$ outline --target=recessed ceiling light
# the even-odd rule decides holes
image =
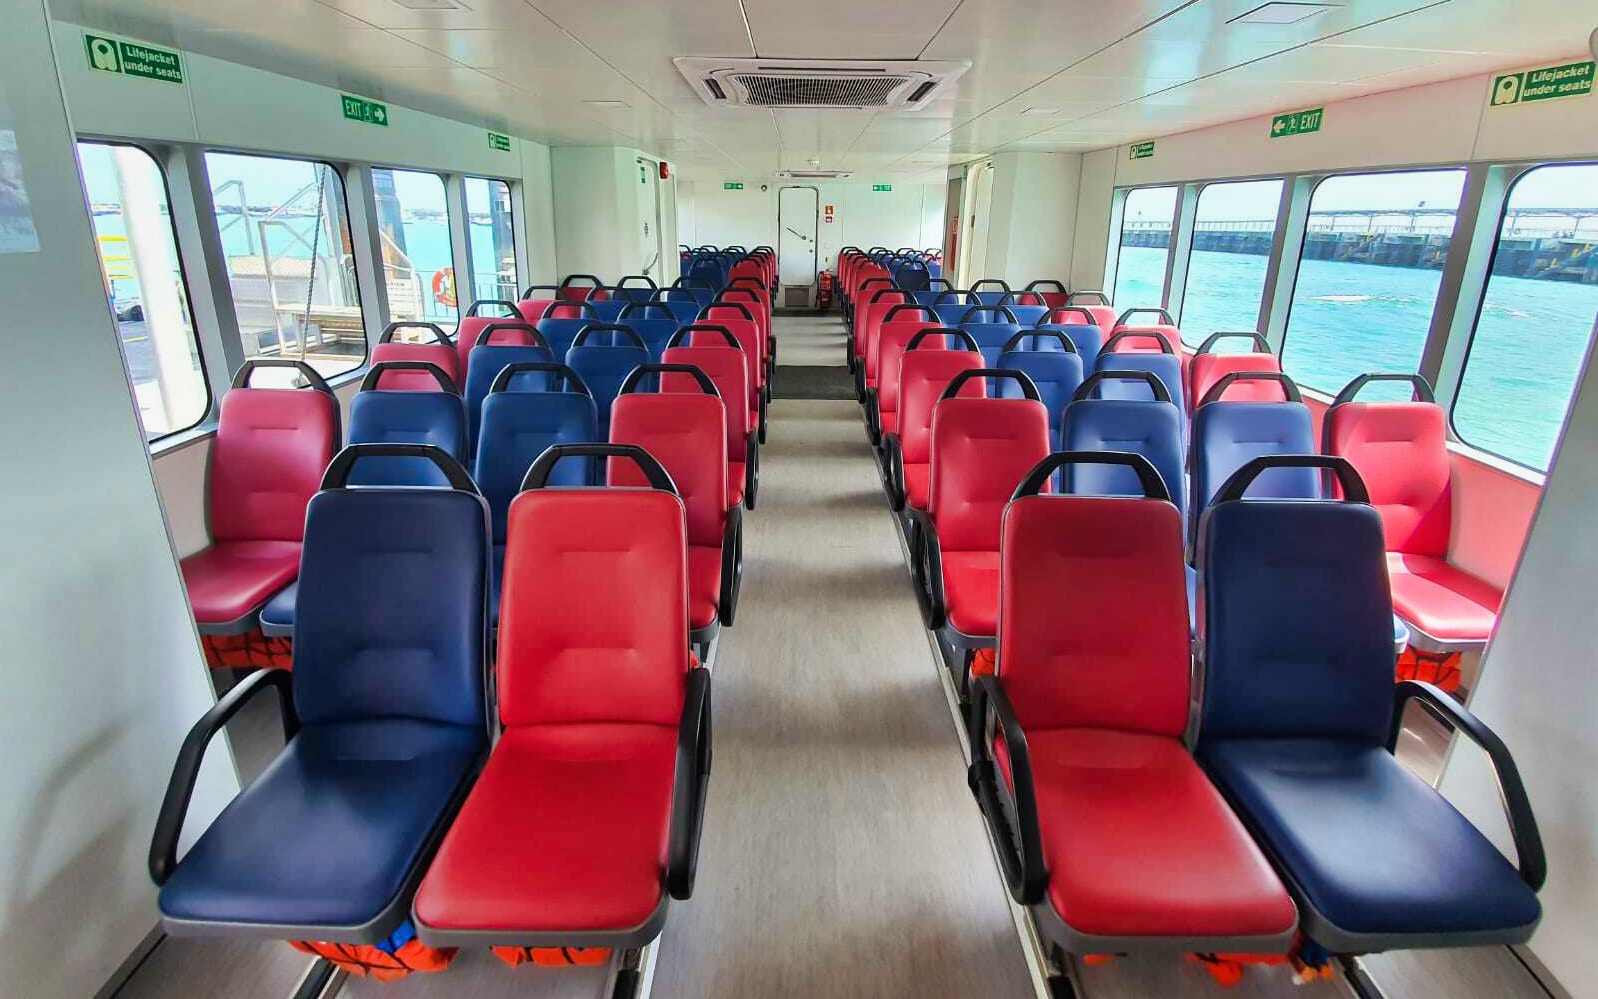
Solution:
[[[597,100],[583,100],[584,104],[595,108],[609,110],[616,110],[629,108],[630,106],[627,102],[618,100]]]
[[[1021,116],[1026,117],[1034,117],[1049,116],[1058,114],[1062,110],[1058,107],[1031,107],[1025,109],[1021,112]]]
[[[1251,24],[1284,25],[1294,24],[1316,16],[1340,4],[1296,2],[1270,2],[1229,20],[1228,24]]]

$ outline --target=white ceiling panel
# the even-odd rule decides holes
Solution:
[[[743,0],[757,55],[769,58],[866,59],[917,59],[949,15],[960,5],[959,0],[921,0],[913,4],[895,0]]]

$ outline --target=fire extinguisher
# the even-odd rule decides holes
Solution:
[[[830,311],[832,303],[834,276],[830,271],[823,271],[818,278],[817,308],[821,311]]]

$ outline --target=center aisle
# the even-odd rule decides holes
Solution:
[[[715,756],[695,896],[670,912],[654,983],[654,999],[775,995],[890,997],[1028,996],[1032,986],[979,813],[966,786],[962,755],[908,582],[893,520],[883,499],[871,451],[853,402],[778,400],[772,404],[758,508],[745,519],[746,575],[735,628],[724,633],[714,666]],[[809,365],[841,360],[841,323],[776,317],[781,361]]]

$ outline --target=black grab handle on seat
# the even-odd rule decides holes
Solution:
[[[1077,299],[1086,296],[1092,296],[1098,299],[1097,303],[1092,303],[1104,306],[1110,306],[1111,302],[1108,296],[1102,290],[1081,290],[1071,294],[1068,298],[1067,304],[1071,305],[1075,303]]]
[[[692,376],[705,394],[720,398],[720,393],[710,378],[697,366],[689,364],[669,363],[650,363],[637,366],[625,377],[618,391],[618,396],[633,392],[645,375],[656,373],[676,373]]]
[[[1000,314],[1012,324],[1019,325],[1019,321],[1011,310],[1004,306],[985,306],[979,305],[970,308],[963,314],[960,320],[961,326],[972,321],[973,314],[988,313]]]
[[[1006,342],[1002,350],[1006,352],[1021,349],[1020,344],[1028,338],[1042,338],[1057,339],[1061,344],[1065,353],[1080,354],[1075,344],[1064,332],[1056,329],[1041,329],[1033,328],[1019,331]]]
[[[634,346],[648,350],[648,345],[632,327],[620,324],[592,323],[583,327],[573,340],[573,347],[584,345],[590,333],[609,332],[624,333],[631,338]]]
[[[557,298],[561,287],[551,284],[536,285],[531,285],[522,292],[521,297],[522,301],[534,300],[533,292],[540,290],[548,290],[556,293],[555,297]]]
[[[331,388],[321,374],[304,361],[275,358],[252,358],[246,360],[235,374],[231,386],[233,388],[247,388],[249,379],[255,370],[262,368],[285,368],[295,370],[309,382],[311,388],[336,399]]]
[[[638,465],[652,488],[678,495],[678,490],[666,469],[645,449],[636,445],[591,443],[587,444],[557,444],[545,449],[531,465],[520,487],[520,491],[545,488],[555,466],[561,458],[574,457],[599,458],[628,458]]]
[[[1093,393],[1103,381],[1142,381],[1148,384],[1153,394],[1154,401],[1169,403],[1174,401],[1167,387],[1161,379],[1152,372],[1135,370],[1105,370],[1089,375],[1081,384],[1072,397],[1072,403],[1093,398]]]
[[[586,299],[578,301],[556,298],[547,305],[541,317],[545,319],[566,318],[585,318],[589,316],[595,319],[602,318],[596,308]],[[576,317],[561,317],[553,314],[560,309],[574,309],[578,310],[580,314]]]
[[[520,316],[520,312],[513,303],[507,300],[484,299],[473,301],[464,314],[465,317],[479,317],[479,309],[484,306],[498,306],[508,311],[510,317]]]
[[[558,287],[563,290],[569,287],[585,287],[573,283],[580,280],[591,282],[591,293],[605,288],[603,281],[595,275],[589,274],[570,274],[565,277]]]
[[[1242,499],[1248,488],[1261,473],[1272,468],[1313,468],[1332,471],[1342,488],[1345,502],[1370,504],[1368,490],[1358,472],[1348,460],[1340,457],[1324,455],[1289,455],[1262,455],[1247,462],[1225,481],[1212,500],[1212,505]]]
[[[952,304],[969,304],[972,299],[980,306],[980,300],[974,300],[974,293],[969,290],[952,288],[938,294],[932,304],[936,306],[945,303],[946,298]],[[967,301],[962,302],[960,296],[968,296]]]
[[[1010,287],[1007,282],[1001,279],[981,279],[972,284],[969,291],[974,294],[988,285],[997,285],[999,289],[1007,293],[1011,291]]]
[[[1202,354],[1211,353],[1214,345],[1221,340],[1229,338],[1247,338],[1252,341],[1255,353],[1270,354],[1271,350],[1268,343],[1263,335],[1255,331],[1217,331],[1210,336],[1196,349],[1195,354]]]
[[[1045,324],[1054,324],[1054,320],[1063,314],[1068,315],[1073,314],[1080,315],[1085,321],[1082,325],[1091,326],[1097,328],[1098,324],[1096,318],[1088,309],[1078,306],[1068,305],[1054,308],[1047,316]],[[1060,325],[1075,325],[1075,324],[1061,324]]]
[[[719,333],[724,339],[727,345],[742,351],[742,345],[727,327],[721,325],[696,323],[683,326],[673,333],[666,345],[667,349],[682,346],[683,341],[689,336],[697,332],[712,333]]]
[[[1425,403],[1435,403],[1433,388],[1424,376],[1417,374],[1379,373],[1365,373],[1356,377],[1339,392],[1331,405],[1335,406],[1352,401],[1357,394],[1369,383],[1379,381],[1401,381],[1410,383],[1417,401]]]
[[[612,290],[620,290],[626,287],[629,282],[642,282],[652,289],[658,290],[660,285],[652,278],[647,275],[641,274],[633,274],[631,275],[625,275],[619,279]]]
[[[1129,309],[1121,313],[1116,322],[1117,326],[1126,325],[1127,317],[1143,313],[1152,313],[1158,315],[1166,325],[1176,326],[1174,319],[1166,309],[1153,307],[1138,307]]]
[[[978,353],[980,349],[973,336],[967,331],[962,329],[945,327],[929,327],[915,333],[905,347],[906,352],[916,349],[927,337],[937,335],[948,337],[954,337],[960,340],[962,349]]]
[[[1040,286],[1052,286],[1053,291],[1060,294],[1067,294],[1067,290],[1064,284],[1058,280],[1050,279],[1041,279],[1030,282],[1023,291],[1037,293]]]
[[[1026,296],[1030,296],[1036,299],[1035,306],[1045,308],[1047,304],[1039,293],[1028,290],[1020,291],[1008,291],[999,301],[997,305],[1002,307],[1012,305],[1027,306],[1020,299]]]
[[[383,373],[390,371],[424,371],[431,375],[438,383],[441,391],[459,396],[460,391],[452,379],[438,366],[429,362],[409,360],[379,362],[372,365],[363,379],[358,391],[364,392],[376,389]]]
[[[967,381],[978,378],[1006,379],[1016,381],[1020,386],[1026,399],[1041,402],[1041,395],[1035,383],[1026,373],[1015,369],[991,368],[978,368],[961,371],[953,378],[939,397],[939,402],[954,398]]]
[[[1275,381],[1283,390],[1286,401],[1292,403],[1302,403],[1302,397],[1297,385],[1286,375],[1280,372],[1260,372],[1245,371],[1228,373],[1216,382],[1199,402],[1199,406],[1221,401],[1227,388],[1238,381]]]
[[[410,321],[397,321],[389,323],[380,335],[378,343],[382,344],[392,342],[395,333],[402,329],[415,328],[429,330],[437,344],[451,346],[452,341],[439,325],[430,322]]]
[[[916,312],[933,322],[937,322],[938,318],[935,312],[926,306],[913,303],[901,303],[889,309],[883,319],[884,323],[893,321],[893,317],[902,311],[909,311]]]
[[[1037,495],[1056,471],[1066,465],[1086,464],[1115,465],[1131,468],[1137,475],[1146,498],[1170,502],[1171,494],[1161,475],[1152,463],[1143,455],[1129,452],[1103,451],[1062,451],[1052,453],[1037,464],[1025,477],[1012,495],[1012,501],[1025,497]]]
[[[675,321],[675,315],[664,301],[657,301],[652,299],[644,301],[630,301],[623,308],[618,318],[624,320],[630,317],[636,312],[644,313],[643,318],[648,318],[648,313],[651,309],[665,311],[666,317]]]
[[[1160,353],[1169,354],[1175,353],[1172,345],[1168,339],[1159,332],[1149,331],[1127,330],[1113,335],[1101,346],[1100,354],[1115,354],[1114,346],[1126,338],[1140,338],[1156,340],[1160,345]]]
[[[520,330],[532,334],[533,346],[551,349],[548,340],[536,326],[521,322],[507,322],[505,323],[491,323],[481,331],[476,345],[492,345],[487,343],[494,332],[505,329]]]
[[[592,397],[592,392],[577,372],[566,364],[557,362],[516,362],[506,365],[499,371],[489,389],[489,395],[508,391],[510,382],[515,375],[526,372],[540,371],[549,372],[565,379],[570,389],[574,393]]]
[[[866,304],[875,304],[885,296],[890,295],[902,296],[904,300],[901,304],[915,304],[911,293],[896,287],[878,289],[873,292]]]
[[[729,309],[736,309],[742,314],[745,319],[751,322],[755,322],[755,317],[744,303],[724,301],[718,298],[704,309],[707,314],[712,309],[722,308]]]
[[[362,457],[412,457],[430,460],[441,470],[453,489],[478,494],[478,489],[466,469],[455,459],[437,445],[392,443],[359,443],[347,445],[341,449],[329,465],[320,484],[320,490],[346,489],[350,472],[356,462]]]

